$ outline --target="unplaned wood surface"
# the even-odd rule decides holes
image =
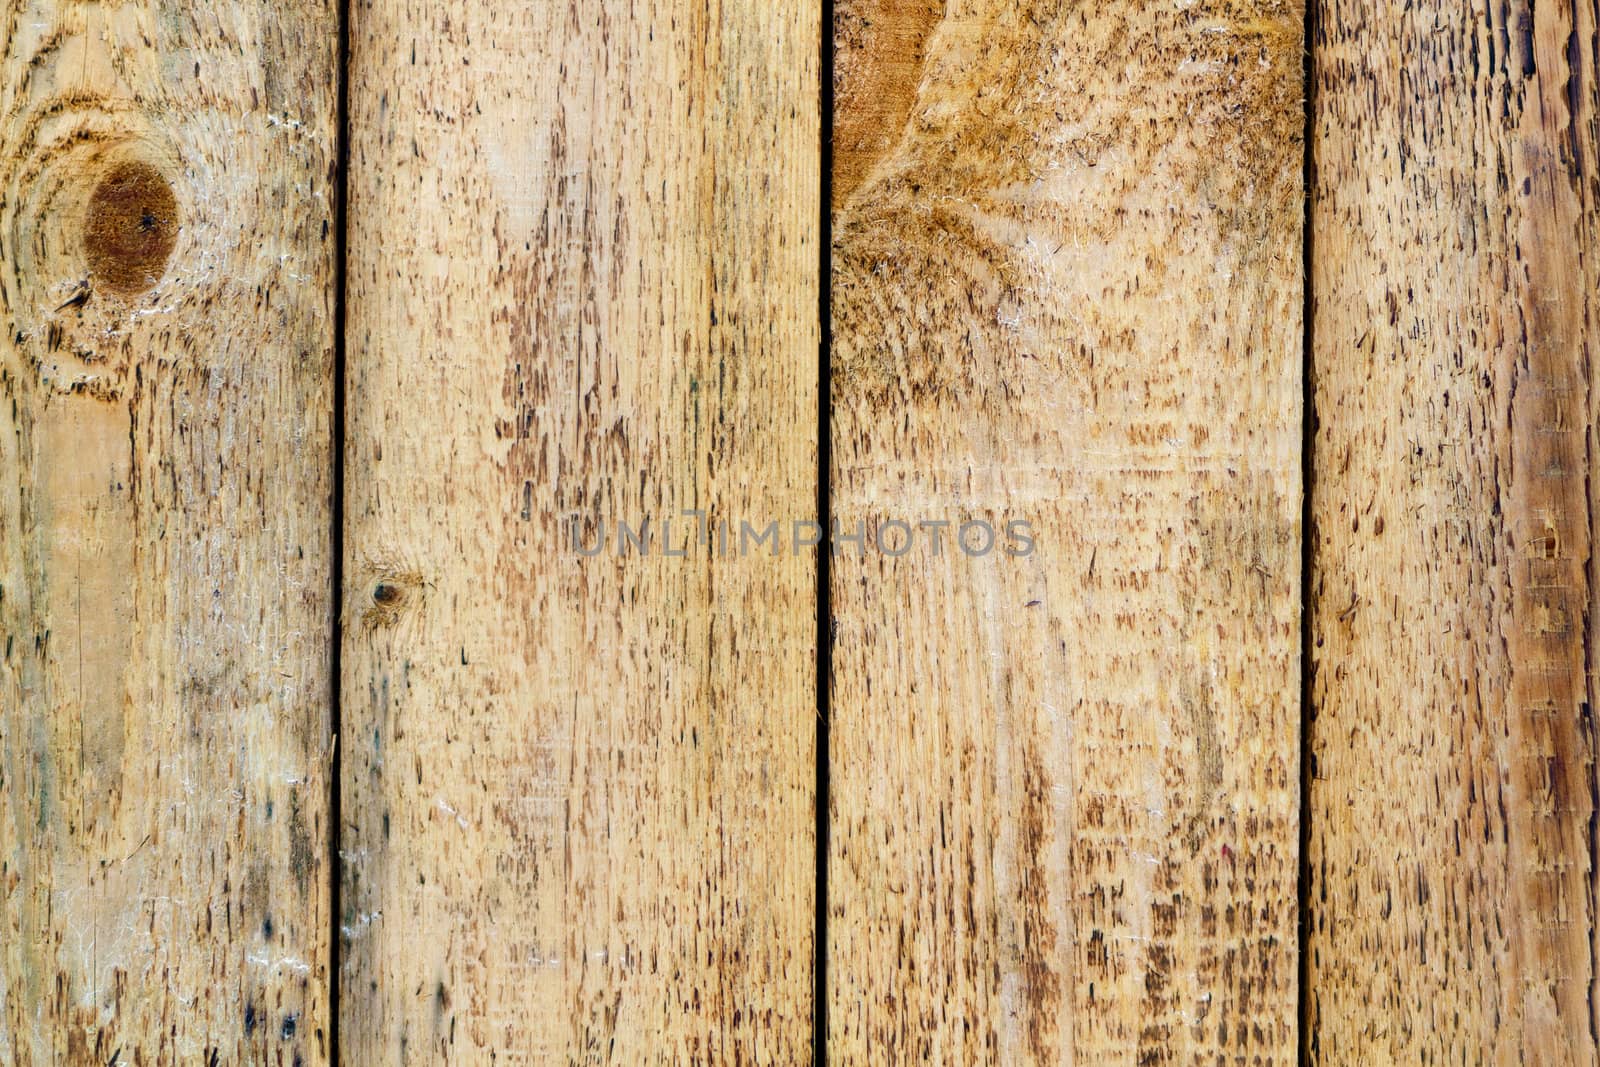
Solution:
[[[840,0],[836,25],[839,150],[833,264],[833,502],[840,524],[951,521],[937,556],[929,527],[900,558],[846,544],[833,564],[832,837],[828,909],[830,1063],[841,1064],[1289,1064],[1295,1062],[1301,421],[1302,17],[1298,3],[1261,0],[1065,4],[1014,0]],[[966,555],[955,522],[1031,522],[1033,554]]]
[[[696,545],[693,509],[733,528],[815,517],[817,404],[820,12],[809,0],[602,0],[578,4],[362,0],[352,14],[343,800],[342,1052],[345,1063],[800,1063],[810,1057],[814,890],[815,560],[803,553],[720,555],[721,537]],[[649,521],[652,551],[618,554],[618,524]],[[662,523],[668,519],[683,559],[663,556]]]
[[[1600,335],[1600,224],[1596,10],[1592,3],[1394,4],[1335,0],[1323,6],[1315,42],[1315,193],[1313,223],[1315,450],[1311,755],[1306,1048],[1312,1063],[1592,1064],[1596,1061],[1593,565],[1594,362]]]
[[[0,1002],[0,1060],[8,1064],[317,1064],[329,1061],[328,759],[333,588],[331,584],[336,8],[313,0],[105,3],[15,0],[0,11]]]

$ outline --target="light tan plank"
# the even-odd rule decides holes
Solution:
[[[1316,45],[1314,258],[1315,516],[1308,1047],[1313,1063],[1594,1064],[1594,734],[1591,681],[1593,391],[1600,285],[1595,6],[1582,2],[1387,5],[1339,0],[1325,7]]]
[[[616,555],[616,521],[653,524],[691,508],[737,524],[815,515],[818,252],[818,8],[805,1],[530,3],[376,0],[353,10],[345,701],[343,1054],[346,1063],[799,1063],[809,1056],[814,862],[814,560],[801,553],[712,559],[697,546],[686,559]],[[588,559],[571,551],[573,516],[590,546],[602,521],[612,549]]]
[[[331,638],[332,324],[336,9],[320,2],[108,3],[14,0],[0,12],[0,992],[0,1060],[8,1064],[327,1063],[329,1056],[327,817]]]
[[[1298,3],[1233,0],[1072,4],[954,0],[931,20],[915,4],[841,0],[837,42],[842,83],[837,124],[882,155],[844,159],[835,181],[853,188],[835,216],[833,307],[834,511],[848,533],[859,520],[1029,520],[1037,543],[1031,556],[933,554],[928,537],[899,559],[845,545],[832,570],[835,617],[829,954],[833,1064],[1290,1064],[1295,1056],[1301,346],[1302,17]],[[903,93],[914,99],[896,130],[872,132]]]

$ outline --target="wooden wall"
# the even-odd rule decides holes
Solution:
[[[1302,282],[1302,15],[1296,3],[1214,3],[1187,12],[1161,0],[1104,5],[999,2],[954,4],[940,21],[889,3],[846,0],[836,21],[841,126],[886,151],[839,153],[832,286],[832,506],[843,520],[1029,521],[1037,545],[1029,556],[844,553],[833,563],[832,846],[828,928],[830,1049],[834,1063],[1285,1063],[1294,1057],[1298,773]],[[869,112],[872,100],[906,98],[905,115]],[[920,66],[902,58],[914,33]]]
[[[0,23],[0,735],[0,1061],[12,1064],[329,1063],[331,1048],[330,826],[334,639],[332,587],[338,166],[336,106],[338,10],[318,0],[89,3],[9,0]]]
[[[682,543],[697,510],[716,520],[812,514],[817,496],[818,24],[814,7],[771,0],[713,9],[689,0],[552,5],[420,1],[358,5],[352,18],[344,608],[342,986],[344,1052],[348,1063],[486,1062],[497,1052],[536,1063],[801,1062],[809,1057],[814,898],[815,608],[812,558],[790,554],[682,558],[617,552],[618,525],[681,519],[672,542]],[[609,542],[590,559],[572,549]]]
[[[1591,2],[1303,0],[599,0],[569,4],[490,0],[7,0],[0,40],[0,1064],[1544,1065],[1598,1063],[1596,890],[1594,365],[1600,328],[1600,13]]]
[[[1332,0],[1321,11],[1315,30],[1312,231],[1314,469],[1310,657],[1305,1045],[1312,1062],[1595,1064],[1595,747],[1592,643],[1595,417],[1593,369],[1600,329],[1600,170],[1595,6],[1565,2],[1383,10]]]

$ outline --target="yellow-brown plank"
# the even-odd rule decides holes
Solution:
[[[691,509],[734,526],[813,517],[816,487],[820,11],[808,0],[505,3],[501,0],[371,0],[352,10],[345,695],[342,1049],[346,1063],[797,1063],[809,1056],[814,895],[814,561],[805,553],[722,555],[694,542]],[[651,555],[618,551],[619,522],[637,530],[650,520]],[[661,523],[672,518],[671,547],[688,557],[664,558]]]
[[[331,3],[13,0],[0,14],[0,998],[0,1059],[9,1064],[327,1063],[329,1056],[328,766],[332,620],[331,545],[336,9]]]
[[[1299,3],[1256,0],[1060,4],[1043,0],[953,0],[942,7],[877,0],[840,0],[836,30],[842,202],[835,215],[832,376],[834,511],[846,535],[862,523],[985,520],[1000,534],[989,555],[970,557],[947,527],[939,555],[929,527],[900,558],[846,544],[833,564],[834,663],[829,948],[831,1061],[840,1064],[1289,1064],[1295,1054],[1301,396],[1302,18]],[[1004,525],[1031,522],[1033,553],[1007,557]]]
[[[1592,599],[1593,364],[1600,335],[1596,10],[1592,3],[1390,4],[1335,0],[1323,6],[1315,44],[1313,269],[1315,444],[1309,923],[1307,1047],[1313,1063],[1594,1064],[1594,730],[1589,633]]]

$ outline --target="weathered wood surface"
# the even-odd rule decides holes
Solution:
[[[329,1060],[327,788],[333,590],[331,584],[336,8],[319,2],[108,3],[14,0],[0,12],[0,1000],[0,1060],[8,1064],[325,1063]]]
[[[507,4],[494,0],[370,0],[352,9],[344,716],[342,1054],[347,1063],[801,1063],[809,1056],[814,894],[814,561],[805,554],[662,558],[659,522],[671,516],[676,548],[690,531],[683,509],[738,524],[815,515],[819,252],[818,10],[811,2]],[[617,522],[649,519],[658,539],[649,558],[616,554]],[[603,522],[610,548],[591,558],[572,551],[573,517],[587,547]]]
[[[1595,1062],[1593,595],[1594,358],[1600,337],[1596,10],[1592,3],[1374,4],[1336,0],[1323,6],[1315,41],[1314,366],[1316,408],[1311,746],[1307,1043],[1312,1063],[1591,1064]]]
[[[1098,4],[963,0],[946,5],[840,0],[836,31],[840,144],[833,280],[833,501],[846,533],[861,519],[1032,521],[1034,554],[969,558],[948,540],[937,558],[924,536],[900,559],[849,547],[835,560],[829,959],[831,1063],[1289,1064],[1295,1061],[1302,312],[1302,14],[1298,3],[1232,0]]]

